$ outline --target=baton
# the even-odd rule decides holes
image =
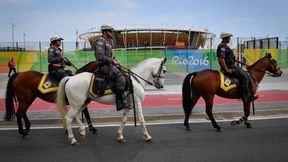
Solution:
[[[78,69],[70,60],[69,61],[67,57],[64,57],[64,59],[76,69],[77,72],[78,70]]]

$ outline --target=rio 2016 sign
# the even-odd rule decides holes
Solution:
[[[176,65],[180,66],[178,65],[183,65],[198,66],[198,65],[203,66],[209,66],[208,56],[206,56],[203,58],[196,58],[192,56],[189,56],[188,59],[179,57],[180,56],[174,56],[172,59],[172,64]]]
[[[186,72],[192,72],[201,70],[206,69],[210,69],[210,63],[207,55],[201,53],[200,51],[196,50],[170,50],[166,52],[168,53],[166,54],[172,55],[172,64],[176,66],[180,67]]]

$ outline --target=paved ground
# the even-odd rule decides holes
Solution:
[[[144,102],[144,109],[143,109],[146,120],[155,120],[166,119],[170,120],[177,119],[183,119],[183,112],[181,104],[181,91],[183,79],[187,75],[184,73],[168,73],[166,77],[166,84],[164,89],[158,90],[149,86],[146,87],[147,96]],[[266,75],[263,80],[259,85],[258,94],[260,95],[260,99],[256,102],[256,110],[257,115],[275,115],[288,114],[288,69],[283,69],[283,76],[277,78]],[[45,120],[46,122],[49,120],[59,119],[59,115],[54,104],[48,103],[37,99],[29,110],[28,117],[33,120],[31,124],[37,123],[37,120]],[[216,97],[215,100],[214,111],[218,119],[226,117],[230,118],[242,116],[243,112],[241,103],[237,100],[232,100]],[[115,111],[114,107],[93,103],[89,105],[91,114],[94,122],[104,122],[104,119],[110,119],[107,121],[120,121],[119,116],[123,113]],[[4,95],[8,78],[6,73],[0,73],[0,122],[3,118],[4,114]],[[200,99],[194,110],[193,117],[206,118],[204,104]],[[0,126],[9,125],[8,123],[1,121]],[[10,123],[15,125],[15,122]]]
[[[225,132],[217,133],[210,123],[192,123],[190,132],[185,130],[183,124],[148,125],[147,128],[152,138],[152,142],[147,143],[143,141],[140,127],[125,127],[124,134],[127,142],[123,143],[116,142],[115,135],[118,127],[100,127],[97,136],[87,132],[86,140],[80,140],[80,146],[70,146],[67,141],[67,136],[64,132],[63,128],[59,129],[31,129],[31,139],[22,139],[18,134],[17,130],[0,130],[0,153],[1,151],[0,162],[6,162],[18,161],[25,162],[61,162],[65,161],[74,162],[84,161],[109,162],[173,162],[177,161],[182,162],[204,162],[209,161],[218,162],[232,162],[236,161],[255,162],[282,162],[287,161],[288,157],[287,151],[288,139],[287,137],[288,131],[287,125],[288,119],[261,120],[251,121],[253,128],[249,130],[242,125],[232,127],[229,122],[223,122],[219,123]],[[75,137],[79,140],[79,131],[74,128]]]

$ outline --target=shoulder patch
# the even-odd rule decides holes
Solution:
[[[102,41],[98,41],[97,44],[97,45],[101,45],[102,47],[103,43]]]

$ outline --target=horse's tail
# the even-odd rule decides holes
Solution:
[[[192,99],[191,97],[192,93],[191,88],[191,80],[194,78],[190,78],[196,75],[195,74],[197,73],[193,72],[195,73],[190,73],[185,77],[182,87],[182,104],[184,111],[186,115],[189,115],[190,111],[188,111],[191,106]]]
[[[66,129],[67,125],[66,123],[66,119],[65,117],[67,113],[67,109],[65,99],[66,99],[65,96],[66,98],[65,91],[65,87],[67,80],[68,82],[69,77],[66,77],[62,79],[59,84],[57,92],[57,96],[56,101],[59,112],[61,116],[64,128]]]
[[[18,73],[13,74],[10,78],[9,78],[6,89],[6,96],[5,100],[6,108],[5,120],[8,121],[10,121],[14,119],[15,117],[14,100],[15,102],[17,101],[16,98],[13,86],[13,82],[18,75]]]

